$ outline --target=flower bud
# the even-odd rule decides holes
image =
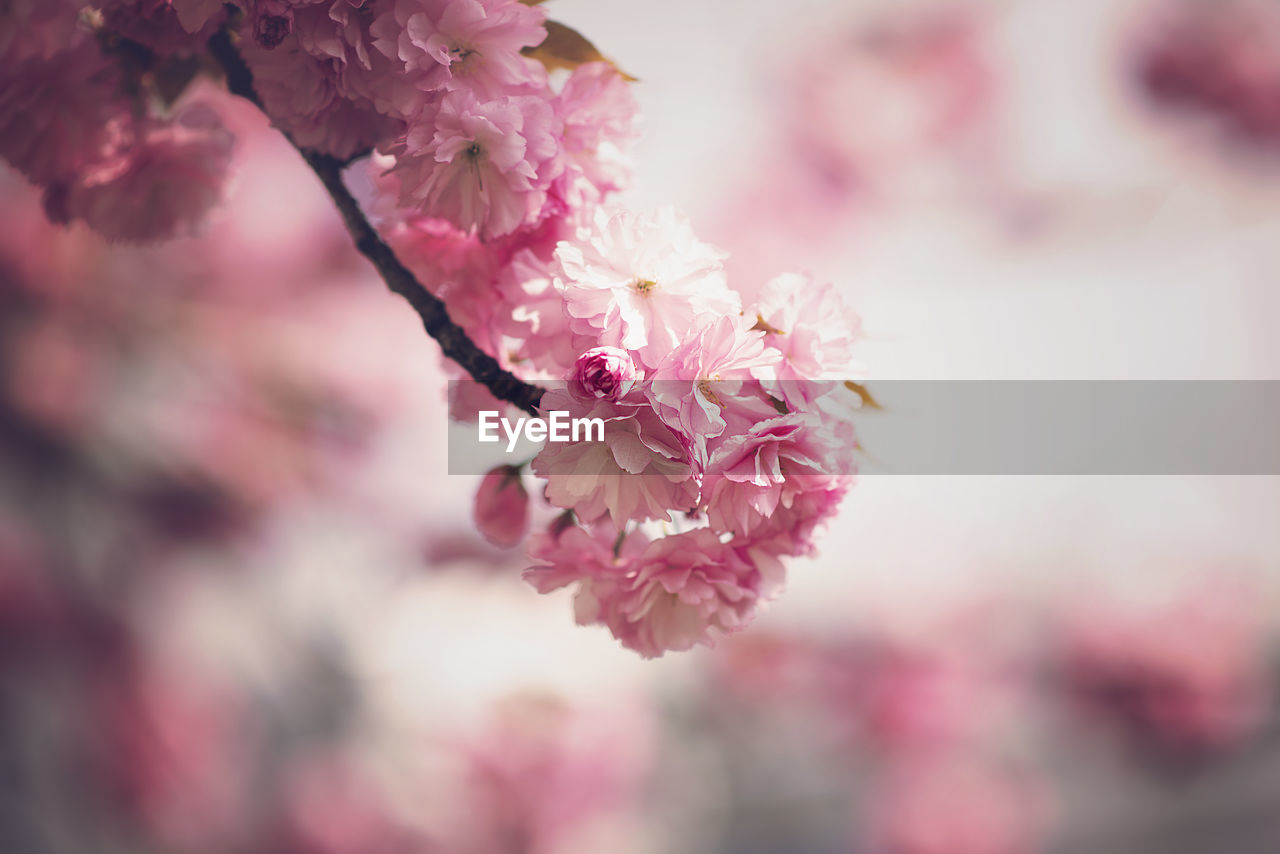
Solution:
[[[504,465],[493,469],[484,476],[476,495],[474,510],[474,521],[481,534],[493,544],[503,548],[511,548],[518,544],[527,532],[529,521],[529,499],[521,481],[520,468]]]
[[[625,351],[614,347],[602,346],[587,351],[577,358],[570,383],[570,390],[575,396],[585,399],[604,399],[615,402],[627,394],[636,380],[636,369],[631,356]]]

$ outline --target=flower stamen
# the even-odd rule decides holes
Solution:
[[[696,387],[698,391],[704,398],[722,408],[723,404],[715,393],[712,379],[703,378],[696,381]]]
[[[786,332],[773,326],[766,321],[763,316],[758,314],[756,323],[751,327],[752,331],[760,331],[767,334],[780,335],[785,335]]]

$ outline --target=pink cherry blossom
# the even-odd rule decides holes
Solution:
[[[508,369],[529,380],[559,380],[589,342],[581,342],[569,331],[559,295],[551,285],[548,258],[558,238],[573,229],[560,217],[548,217],[540,223],[499,238],[483,241],[476,232],[462,230],[446,220],[409,213],[378,204],[374,195],[374,210],[383,223],[382,230],[397,254],[427,288],[446,303],[451,316],[482,349],[499,359]],[[394,186],[398,196],[398,173],[381,174],[375,183],[383,187]]]
[[[241,45],[244,58],[254,75],[255,88],[267,113],[276,125],[289,134],[298,145],[340,158],[346,158],[394,137],[402,127],[398,121],[375,112],[371,105],[344,97],[340,91],[338,77],[330,63],[313,57],[302,50],[296,38],[291,36],[269,49],[247,40]]]
[[[556,119],[546,101],[532,96],[508,97],[481,103],[471,92],[461,91],[448,94],[441,103],[438,112],[411,125],[404,140],[395,148],[402,185],[402,203],[432,216],[443,217],[466,230],[475,229],[483,239],[504,235],[540,219],[547,197],[547,188],[559,168]]]
[[[101,158],[110,140],[130,121],[129,106],[124,96],[120,70],[103,54],[94,40],[81,36],[66,50],[48,59],[36,56],[25,59],[0,58],[0,154],[33,182],[45,186],[70,180],[81,169]]]
[[[430,99],[404,71],[402,63],[376,48],[373,27],[379,10],[386,8],[384,0],[323,0],[292,9],[292,31],[303,50],[325,64],[331,71],[339,91],[346,97],[371,104],[381,114],[406,121],[416,116]]]
[[[581,581],[621,571],[634,555],[642,551],[648,539],[636,532],[619,541],[616,533],[601,525],[586,529],[573,522],[573,514],[567,513],[556,519],[546,530],[529,537],[527,554],[534,563],[521,576],[540,593],[545,594]],[[590,621],[579,616],[578,622],[583,625]]]
[[[537,563],[525,575],[542,593],[579,581],[574,610],[579,624],[604,624],[623,645],[650,659],[670,650],[681,651],[712,642],[711,631],[732,632],[745,627],[760,605],[779,592],[783,579],[781,564],[766,559],[758,566],[743,551],[721,541],[711,529],[699,529],[646,542],[635,532],[626,536],[616,556],[602,537],[571,528],[557,537],[545,534],[529,552]]]
[[[658,657],[668,650],[683,651],[697,644],[711,644],[711,629],[727,633],[744,628],[762,603],[774,597],[783,587],[783,569],[776,561],[751,562],[741,550],[723,542],[708,528],[656,539],[632,562],[627,579],[615,590],[597,599],[600,616],[621,643],[647,657]]]
[[[574,418],[602,418],[605,424],[604,440],[548,444],[533,461],[533,472],[547,478],[546,497],[552,505],[573,510],[583,521],[595,521],[607,513],[617,530],[628,520],[662,519],[670,522],[672,510],[691,510],[697,504],[698,484],[685,439],[661,421],[645,401],[579,400],[564,389],[551,389],[544,396],[541,406],[544,411],[566,411]]]
[[[834,433],[817,416],[795,413],[760,422],[746,432],[725,438],[711,456],[705,476],[702,504],[713,528],[747,536],[762,522],[782,508],[790,508],[798,496],[816,483],[809,476],[846,471],[849,464],[841,459],[844,449]]]
[[[524,248],[514,253],[498,275],[497,287],[510,311],[506,315],[493,318],[495,325],[510,338],[518,341],[519,374],[523,376],[559,380],[574,362],[583,347],[590,347],[590,340],[581,342],[569,327],[569,320],[563,311],[563,301],[553,282],[552,263],[533,248]]]
[[[451,319],[466,330],[474,343],[492,355],[500,356],[501,336],[497,334],[496,317],[505,307],[493,285],[500,268],[495,253],[474,234],[463,231],[445,220],[414,216],[386,232],[389,243],[423,286],[447,304]]]
[[[464,88],[488,99],[510,93],[514,88],[540,83],[544,76],[540,65],[522,56],[521,49],[542,43],[546,36],[544,11],[515,0],[390,0],[388,9],[380,14],[372,28],[376,47],[385,55],[403,62],[404,70],[420,88],[427,91]]]
[[[547,206],[551,212],[538,223],[487,243],[495,255],[501,268],[496,278],[493,301],[502,308],[494,312],[493,329],[503,337],[507,358],[512,370],[524,378],[558,382],[564,379],[580,354],[594,345],[594,339],[573,333],[563,306],[563,301],[554,284],[554,252],[559,243],[576,235],[581,212],[573,209],[562,212],[550,198]]]
[[[373,56],[378,53],[373,47],[369,26],[375,6],[374,0],[322,0],[293,10],[294,30],[303,49],[314,56],[332,59],[342,63],[356,63],[370,69]]]
[[[103,16],[104,29],[144,45],[162,54],[192,54],[201,50],[222,19],[222,15],[210,15],[203,25],[192,30],[186,28],[170,0],[114,0],[97,5]]]
[[[637,216],[625,212],[611,215],[599,210],[590,229],[579,235],[576,241],[562,243],[555,254],[560,265],[558,281],[575,332],[596,336],[598,343],[633,351],[642,367],[652,368],[684,338],[703,316],[737,315],[741,309],[739,296],[729,289],[722,270],[723,253],[696,239],[688,222],[671,208],[663,208],[649,215]]]
[[[159,240],[192,233],[213,207],[221,201],[234,140],[210,107],[200,104],[188,107],[170,123],[151,123],[136,129],[139,137],[102,161],[83,171],[67,191],[64,211],[69,219],[80,219],[108,239],[132,243]]]
[[[511,466],[501,466],[485,474],[476,496],[473,515],[478,530],[491,542],[503,548],[513,547],[523,539],[528,529],[529,519],[529,499],[522,483],[519,469]]]
[[[648,393],[664,422],[692,438],[701,458],[705,460],[707,440],[722,435],[728,425],[727,417],[747,424],[779,414],[759,392],[759,386],[751,377],[775,367],[781,357],[777,351],[765,346],[763,333],[747,328],[740,317],[730,316],[720,318],[696,330],[667,355],[653,371]]]
[[[855,478],[852,474],[800,474],[790,476],[788,488],[793,493],[790,504],[780,504],[770,516],[756,521],[751,528],[750,541],[754,548],[776,555],[802,556],[815,554],[814,536],[819,526],[832,518]]]
[[[373,6],[381,0],[241,0],[238,4],[245,9],[248,32],[257,44],[266,49],[274,48],[289,36],[299,34],[301,19],[306,18],[310,24],[307,28],[310,37],[319,35],[316,26],[321,15],[331,21],[358,26],[362,22],[366,25],[371,22]],[[344,59],[343,54],[314,49],[309,37],[306,49],[317,56],[327,55],[336,59]],[[325,46],[329,48],[339,47],[332,41]],[[330,37],[336,34],[335,28],[330,28]]]
[[[624,152],[636,135],[637,106],[628,84],[619,71],[605,62],[585,63],[572,71],[555,99],[554,106],[564,125],[563,142],[566,156],[575,169],[566,171],[566,175],[580,175],[593,189],[593,200],[626,187],[631,179],[631,162]]]
[[[785,273],[769,282],[754,309],[756,328],[764,332],[767,344],[781,353],[782,358],[769,378],[762,383],[793,409],[801,409],[831,390],[837,382],[860,377],[864,371],[852,354],[859,331],[858,321],[845,310],[838,294],[831,284],[816,285],[809,276]]]
[[[585,352],[577,359],[569,385],[570,390],[575,396],[586,399],[600,399],[615,402],[628,394],[636,379],[636,368],[629,354],[625,351],[610,347],[598,347]]]

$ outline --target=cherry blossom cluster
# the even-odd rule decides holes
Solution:
[[[854,438],[848,415],[858,402],[852,347],[857,329],[832,288],[796,274],[774,278],[752,302],[728,285],[723,253],[699,240],[686,220],[670,208],[637,215],[610,199],[631,177],[626,148],[636,133],[637,110],[626,75],[536,3],[500,0],[101,0],[91,8],[68,2],[7,4],[6,38],[0,44],[0,153],[44,190],[46,210],[56,221],[82,220],[109,238],[136,242],[190,233],[222,196],[232,142],[211,106],[192,99],[203,56],[216,56],[233,92],[239,67],[252,77],[252,98],[301,151],[342,164],[366,216],[424,288],[440,300],[474,345],[523,382],[563,383],[544,394],[542,408],[606,422],[606,441],[549,446],[531,462],[549,505],[562,512],[530,544],[529,581],[541,591],[577,583],[577,619],[604,624],[626,645],[649,657],[710,640],[710,630],[739,630],[783,584],[782,558],[812,553],[814,528],[831,516],[850,484]],[[494,541],[515,545],[527,530],[523,466],[498,469],[482,485],[476,522]]]
[[[843,383],[858,370],[853,353],[857,327],[832,287],[792,273],[771,280],[751,305],[727,284],[722,253],[699,240],[686,220],[669,208],[642,215],[598,206],[571,238],[519,250],[510,266],[485,281],[483,268],[462,263],[458,269],[479,274],[461,291],[475,331],[504,329],[479,320],[507,318],[506,335],[482,340],[519,375],[555,379],[541,401],[541,410],[605,422],[604,439],[547,444],[530,463],[548,505],[559,512],[527,545],[533,564],[525,576],[541,593],[576,585],[575,610],[579,623],[604,625],[625,645],[648,657],[710,641],[712,633],[740,630],[784,584],[783,558],[812,553],[814,529],[831,516],[852,482],[854,438],[850,416],[861,398]],[[530,501],[519,466],[503,465],[487,475],[477,496],[476,523],[493,542],[510,547],[523,539],[529,527]],[[405,256],[438,259],[439,231],[418,231]],[[463,257],[486,246],[471,237]],[[513,292],[535,297],[521,304]]]
[[[230,32],[252,74],[256,95],[273,122],[301,148],[347,160],[377,148],[393,155],[401,203],[410,211],[431,213],[487,240],[528,228],[619,186],[627,170],[614,145],[629,134],[633,109],[619,73],[605,63],[582,66],[554,93],[544,64],[521,53],[546,40],[545,11],[514,0],[241,0],[101,0],[88,6],[74,0],[18,0],[0,13],[0,154],[46,192],[48,213],[58,221],[82,220],[109,238],[137,243],[189,233],[221,198],[233,140],[212,111],[186,94],[211,37]]]
[[[106,32],[108,24],[121,24],[121,32],[162,46],[187,66],[200,38],[181,29],[165,2],[111,2],[86,10],[72,0],[19,0],[4,5],[0,20],[0,155],[45,191],[45,210],[54,221],[82,220],[109,239],[130,242],[176,237],[190,232],[222,197],[225,174],[230,162],[233,138],[207,103],[191,99],[169,104],[158,74],[157,57],[139,42]]]
[[[720,254],[695,238],[686,223],[667,210],[648,216],[599,213],[590,231],[557,247],[549,277],[562,297],[566,337],[579,353],[561,384],[545,394],[542,408],[605,422],[604,442],[548,443],[532,462],[532,472],[545,479],[546,502],[567,512],[530,540],[529,553],[536,563],[525,575],[540,592],[577,584],[575,605],[578,622],[603,624],[625,645],[648,657],[710,641],[712,629],[727,633],[742,628],[783,583],[782,558],[812,553],[814,529],[832,514],[850,484],[855,443],[849,416],[860,398],[840,381],[857,369],[852,357],[853,328],[832,288],[792,274],[771,281],[755,304],[745,307],[722,275]]]

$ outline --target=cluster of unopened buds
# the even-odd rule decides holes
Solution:
[[[627,151],[638,113],[626,76],[574,30],[551,20],[537,3],[517,0],[109,0],[13,0],[0,13],[0,154],[44,191],[49,216],[61,222],[81,221],[110,239],[139,242],[191,233],[222,197],[233,141],[215,112],[220,95],[194,83],[211,67],[224,74],[233,93],[253,98],[318,171],[316,157],[343,168],[363,209],[342,213],[367,220],[422,286],[443,304],[471,347],[524,384],[550,384],[538,408],[606,422],[604,441],[549,444],[531,463],[553,512],[547,528],[530,539],[528,580],[541,592],[577,583],[577,620],[604,624],[626,645],[648,656],[684,648],[742,627],[783,582],[782,558],[812,553],[814,528],[832,515],[852,479],[854,438],[849,415],[861,400],[852,353],[857,327],[832,288],[795,274],[753,284],[751,301],[730,286],[723,272],[724,254],[697,239],[687,221],[668,208],[642,215],[616,208],[609,198],[631,178]],[[491,538],[512,546],[525,537],[528,510],[522,466],[494,470],[481,486],[476,519]],[[391,284],[385,264],[361,245]]]

